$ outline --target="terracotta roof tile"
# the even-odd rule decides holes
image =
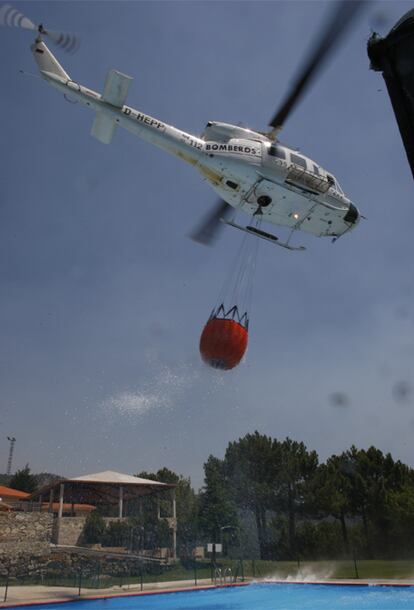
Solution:
[[[30,494],[15,489],[0,485],[0,497],[4,496],[20,498],[22,499],[28,497]]]

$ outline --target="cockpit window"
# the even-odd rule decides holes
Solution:
[[[303,167],[305,170],[307,167],[306,160],[302,157],[293,153],[290,154],[291,162],[294,163],[296,165]]]
[[[338,182],[336,180],[336,186],[337,190],[340,194],[344,195],[343,191]]]
[[[271,156],[276,157],[282,159],[286,159],[286,155],[285,151],[282,147],[273,145],[271,145],[268,151],[269,156]]]
[[[343,194],[343,192],[337,181],[336,181],[332,175],[327,174],[327,178],[328,182],[330,185],[332,187],[341,194]]]

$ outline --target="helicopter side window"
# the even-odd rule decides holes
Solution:
[[[307,169],[307,167],[306,160],[302,157],[293,153],[292,152],[290,156],[291,158],[291,162],[305,169]]]
[[[279,146],[271,145],[268,151],[269,156],[277,157],[278,158],[282,159],[286,159],[286,154],[284,149]]]
[[[314,173],[319,176],[320,175],[319,168],[316,164],[313,164],[313,173]]]

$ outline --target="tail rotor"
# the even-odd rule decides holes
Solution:
[[[72,54],[76,52],[80,45],[80,39],[76,35],[65,33],[52,31],[47,29],[41,24],[37,25],[30,19],[18,10],[9,4],[4,4],[0,6],[0,26],[15,27],[39,32],[38,33],[38,39],[40,40],[46,35],[54,44],[62,49],[66,52]]]

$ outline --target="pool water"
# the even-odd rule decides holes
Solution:
[[[276,610],[414,610],[414,587],[361,586],[333,585],[266,584],[253,584],[248,586],[161,594],[74,602],[70,606],[71,610],[76,604],[76,610]],[[62,610],[62,604],[48,604],[44,610]]]

